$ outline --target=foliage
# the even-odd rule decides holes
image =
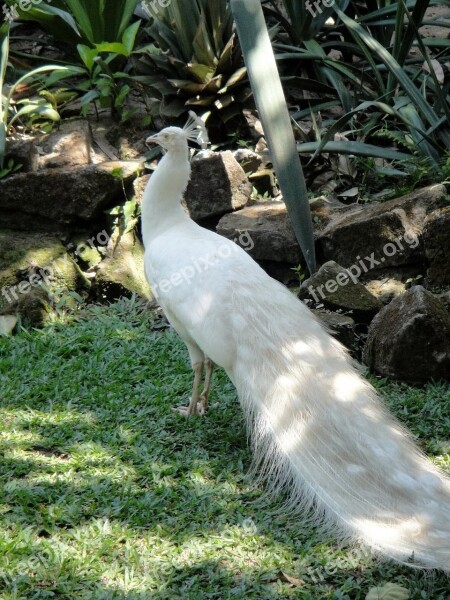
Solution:
[[[6,164],[4,160],[3,168],[0,169],[0,179],[4,178],[9,175],[15,173],[21,169],[23,165],[19,163],[16,163],[13,158],[9,158],[6,162]]]
[[[361,3],[335,3],[332,7],[335,23],[331,29],[325,22],[315,39],[308,39],[311,31],[303,28],[298,35],[302,14],[306,14],[306,8],[301,14],[299,2],[295,13],[289,0],[284,0],[286,18],[279,16],[279,23],[285,26],[285,34],[299,45],[277,43],[279,63],[287,68],[286,61],[302,61],[300,76],[293,73],[294,69],[289,66],[286,85],[295,91],[302,107],[294,117],[298,119],[310,117],[311,111],[315,113],[332,108],[338,117],[328,120],[316,152],[329,151],[335,135],[344,132],[347,138],[353,140],[355,153],[364,154],[364,148],[358,144],[378,142],[377,156],[383,156],[386,147],[377,137],[380,129],[388,129],[397,135],[396,145],[409,146],[410,152],[426,157],[436,171],[439,167],[439,158],[450,145],[448,85],[440,79],[440,65],[448,60],[450,41],[422,39],[418,32],[430,0],[414,2],[380,0]]]
[[[182,420],[170,407],[186,402],[191,391],[192,375],[185,346],[172,331],[162,331],[160,318],[138,300],[123,300],[106,308],[94,307],[62,324],[60,320],[40,331],[23,332],[13,338],[0,338],[0,417],[2,423],[0,477],[0,550],[2,557],[0,596],[5,600],[21,598],[65,598],[75,600],[134,598],[161,600],[181,597],[191,600],[206,598],[266,600],[279,599],[364,600],[369,590],[391,581],[410,590],[411,600],[448,600],[448,578],[438,573],[429,578],[410,569],[372,559],[354,549],[342,549],[305,522],[304,514],[292,515],[282,508],[282,499],[271,499],[246,476],[251,458],[242,417],[233,387],[220,369],[215,376],[211,409],[203,419]],[[450,469],[448,386],[435,384],[417,388],[376,381],[392,409],[413,431],[440,467]]]
[[[116,42],[121,39],[132,18],[134,11],[139,0],[43,0],[27,10],[21,10],[20,5],[16,7],[21,19],[26,20],[36,21],[57,39],[72,45],[81,42],[94,46],[103,42]],[[5,0],[9,6],[16,6],[18,0]]]
[[[327,6],[322,2],[318,8],[306,0],[282,0],[282,2],[274,0],[262,0],[262,4],[266,15],[276,21],[288,37],[291,44],[298,46],[305,40],[310,40],[320,35],[322,30],[333,13],[331,5]]]
[[[252,87],[254,98],[262,123],[281,191],[288,210],[292,225],[310,273],[314,273],[316,269],[314,242],[309,204],[305,181],[298,156],[290,118],[280,80],[268,32],[263,15],[259,0],[231,0],[230,2]],[[256,47],[255,40],[259,40]]]
[[[232,17],[228,2],[220,0],[194,0],[188,3],[183,0],[174,0],[164,7],[149,0],[145,3],[150,22],[146,32],[155,41],[143,49],[136,67],[140,74],[138,78],[159,101],[153,104],[155,111],[164,118],[178,118],[193,108],[200,112],[209,129],[229,123],[230,128],[241,111],[249,95],[245,68],[242,63],[241,53],[232,25]]]
[[[34,101],[26,99],[13,106],[13,97],[18,87],[28,80],[38,80],[43,74],[51,72],[59,77],[72,72],[68,67],[62,67],[58,65],[47,65],[31,70],[20,77],[11,85],[8,90],[4,93],[7,70],[8,66],[9,48],[9,22],[0,26],[0,84],[2,92],[0,104],[0,169],[3,169],[6,147],[6,139],[10,128],[18,119],[27,118],[31,124],[37,119],[44,119],[54,121],[58,121],[60,118],[58,113],[44,97]]]
[[[121,42],[110,43],[106,42],[96,44],[91,48],[83,44],[78,44],[77,48],[81,60],[84,65],[87,76],[84,81],[78,84],[77,88],[85,92],[81,99],[82,112],[86,112],[88,105],[92,102],[98,102],[102,108],[109,107],[113,116],[119,115],[123,122],[132,117],[133,111],[126,108],[126,100],[132,88],[128,82],[132,82],[132,77],[117,67],[121,64],[120,57],[129,58],[133,52],[140,21],[136,21],[124,31]]]

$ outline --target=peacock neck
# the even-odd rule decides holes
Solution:
[[[141,209],[142,215],[142,234],[145,248],[156,237],[162,234],[171,227],[181,222],[185,222],[188,218],[180,203],[189,181],[191,171],[187,144],[186,147],[168,151],[160,162],[157,168],[150,178],[145,190]]]

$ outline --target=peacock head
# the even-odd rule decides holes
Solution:
[[[202,148],[206,148],[208,141],[207,131],[204,123],[196,114],[191,111],[189,119],[184,128],[174,127],[173,126],[165,128],[158,133],[147,138],[146,143],[148,144],[155,143],[159,145],[166,151],[182,151],[187,148],[188,141],[193,141],[199,144]]]
[[[176,127],[167,127],[158,133],[147,138],[146,143],[149,144],[157,144],[167,151],[171,151],[184,150],[187,146],[187,139],[183,129]]]

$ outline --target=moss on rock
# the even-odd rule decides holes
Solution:
[[[58,238],[46,234],[30,233],[7,230],[0,230],[0,312],[8,312],[13,303],[18,303],[34,289],[38,287],[44,287],[50,295],[63,292],[74,291],[81,295],[86,295],[90,286],[89,282],[73,259],[69,256],[64,246]]]

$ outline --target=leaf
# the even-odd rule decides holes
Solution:
[[[142,22],[139,20],[129,26],[125,31],[122,37],[122,42],[128,53],[128,57],[132,53],[134,46],[138,30]]]
[[[348,28],[350,32],[355,38],[364,42],[369,49],[377,55],[409,97],[414,104],[432,127],[438,120],[437,115],[419,90],[408,76],[406,72],[390,53],[358,23],[349,17],[334,4],[333,9]]]
[[[349,198],[358,196],[359,192],[359,188],[357,187],[353,187],[348,190],[342,192],[338,194],[338,196],[346,198]]]
[[[96,45],[95,48],[97,54],[104,53],[113,53],[125,56],[128,56],[129,54],[127,47],[123,43],[115,42],[114,43],[110,42],[104,42]]]
[[[268,31],[265,22],[260,0],[231,0],[230,4],[233,13],[240,42],[253,91],[255,101],[263,127],[282,194],[287,207],[293,228],[311,274],[316,270],[315,251],[311,217],[307,191],[293,133],[290,117],[276,64]]]
[[[94,65],[94,59],[97,53],[96,51],[89,47],[83,44],[78,44],[77,47],[78,52],[81,59],[89,71],[91,71]]]
[[[413,159],[412,155],[388,148],[375,146],[375,145],[352,141],[329,141],[322,147],[322,152],[349,154],[370,157],[377,157],[389,160],[407,161]],[[310,142],[297,145],[298,152],[308,154],[317,150],[322,145],[318,142]]]
[[[301,587],[305,585],[305,581],[301,579],[293,577],[282,571],[280,571],[279,576],[280,579],[286,581],[292,585],[296,587]]]
[[[213,76],[215,72],[215,68],[210,66],[198,63],[193,64],[192,62],[187,65],[187,71],[192,74],[197,81],[202,84],[210,81]]]
[[[377,587],[371,588],[366,596],[366,600],[407,600],[411,597],[409,591],[405,588],[397,584],[393,583],[388,583],[382,587]]]

